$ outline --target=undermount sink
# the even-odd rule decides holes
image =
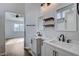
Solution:
[[[60,46],[67,48],[71,48],[72,47],[72,43],[68,43],[55,40],[51,40],[53,41],[50,41],[50,43]]]

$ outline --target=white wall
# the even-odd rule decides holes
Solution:
[[[11,11],[19,13],[24,14],[24,4],[20,4],[12,3],[8,4],[10,3],[0,3],[0,54],[3,53],[4,53],[5,49],[5,12],[7,11]]]

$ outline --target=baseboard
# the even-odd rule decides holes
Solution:
[[[30,50],[32,49],[28,47],[24,47],[25,50]]]
[[[28,51],[32,56],[36,56],[36,54],[30,49],[32,48],[25,47],[24,49]]]
[[[5,56],[5,52],[3,53],[1,53],[0,56]]]
[[[24,50],[27,51],[28,51],[28,53],[32,56],[33,56],[31,52],[30,53],[31,49],[32,48],[24,47]]]

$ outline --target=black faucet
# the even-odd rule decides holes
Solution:
[[[66,42],[65,41],[65,39],[64,34],[61,34],[59,40],[60,41]]]

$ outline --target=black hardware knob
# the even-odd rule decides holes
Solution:
[[[62,42],[65,42],[65,39],[63,38]]]
[[[72,41],[69,39],[68,38],[67,43],[70,43]]]

